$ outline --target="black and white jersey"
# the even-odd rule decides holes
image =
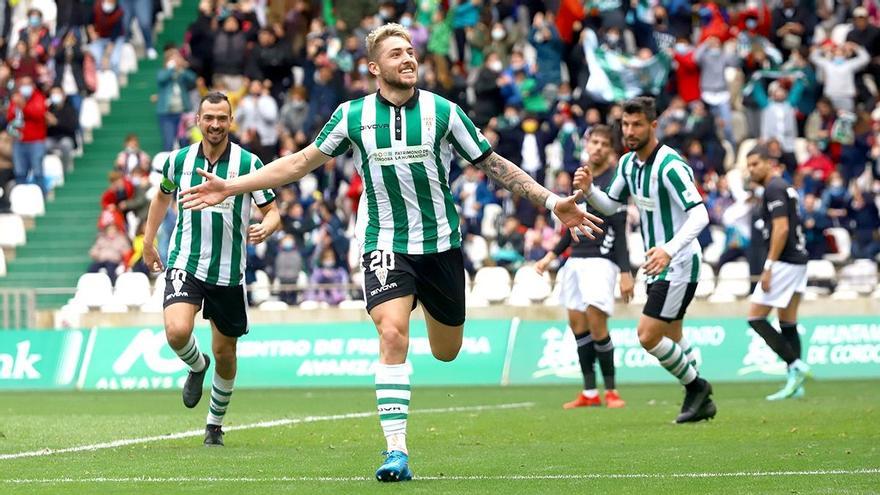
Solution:
[[[788,237],[779,259],[781,261],[793,264],[807,264],[808,254],[805,248],[805,240],[802,223],[799,212],[798,192],[779,176],[772,178],[764,190],[762,204],[762,218],[763,222],[762,231],[766,247],[769,251],[773,219],[787,216],[789,224]]]
[[[587,203],[587,211],[604,219],[605,223],[601,226],[605,233],[596,235],[596,239],[590,239],[577,232],[579,243],[573,243],[569,229],[565,229],[563,236],[552,251],[559,257],[570,245],[572,248],[570,258],[604,258],[613,262],[623,271],[630,271],[629,256],[626,240],[626,213],[623,209],[607,217]],[[595,185],[604,190],[611,181],[615,174],[615,167],[610,167],[604,173],[594,178]]]

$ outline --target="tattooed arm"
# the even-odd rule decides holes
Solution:
[[[597,225],[603,223],[601,219],[581,209],[577,204],[584,195],[581,191],[574,195],[564,198],[560,198],[539,184],[525,172],[513,163],[493,151],[489,156],[475,165],[481,169],[494,181],[513,193],[524,197],[538,205],[543,205],[557,216],[565,226],[571,229],[577,228],[586,236],[591,239],[595,239],[593,232],[603,232]],[[577,237],[572,230],[573,241],[577,243]]]
[[[282,186],[301,179],[310,172],[325,163],[330,157],[319,150],[313,143],[296,153],[279,158],[252,173],[226,180],[221,179],[214,174],[201,169],[196,171],[206,179],[201,184],[192,188],[182,191],[180,200],[185,208],[192,208],[198,210],[222,202],[226,197],[238,195],[253,191],[269,189]]]

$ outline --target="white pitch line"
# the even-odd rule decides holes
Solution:
[[[738,478],[761,477],[778,477],[856,475],[880,474],[880,468],[864,468],[866,469],[843,470],[766,471],[667,473],[614,473],[535,475],[508,475],[486,476],[477,475],[449,476],[417,476],[415,480],[432,481],[526,481],[569,480],[626,479]],[[287,482],[374,482],[374,477],[306,477],[268,477],[264,478],[244,477],[128,477],[111,478],[105,477],[81,478],[10,479],[0,479],[0,483],[19,484],[108,483],[264,483]]]
[[[124,439],[101,443],[58,449],[45,449],[34,451],[0,455],[0,460],[7,460],[32,457],[39,457],[51,455],[107,449],[158,441],[180,439],[204,435],[204,430],[192,430],[170,434],[130,439]],[[225,431],[232,431],[261,428],[269,428],[288,425],[376,417],[376,411],[351,413],[322,416],[308,416],[301,418],[290,418],[225,427]],[[521,402],[504,404],[425,409],[412,409],[409,414],[438,414],[460,412],[474,412],[525,408],[533,406],[534,402]]]

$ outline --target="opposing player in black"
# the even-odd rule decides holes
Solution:
[[[614,309],[614,287],[620,277],[621,297],[627,302],[633,295],[634,281],[631,273],[625,232],[626,218],[625,210],[621,210],[605,219],[604,234],[591,239],[579,235],[579,242],[574,243],[570,232],[566,230],[558,244],[534,266],[539,273],[543,272],[551,262],[572,246],[569,258],[557,276],[562,286],[561,299],[568,312],[569,325],[576,339],[579,360],[584,382],[584,388],[577,398],[562,405],[566,409],[579,407],[602,406],[596,386],[595,363],[598,357],[605,388],[605,405],[610,408],[624,407],[625,403],[617,393],[615,381],[614,350],[608,330],[607,322]],[[586,147],[595,183],[603,189],[610,183],[615,171],[610,162],[612,132],[608,126],[600,125],[592,129],[587,139]],[[603,214],[588,205],[587,211],[598,216]]]
[[[802,225],[799,213],[797,191],[779,176],[765,146],[760,145],[747,154],[747,164],[751,180],[764,188],[761,206],[763,236],[765,244],[769,246],[763,272],[751,298],[749,325],[788,366],[788,378],[784,387],[776,393],[766,397],[769,401],[803,396],[803,383],[810,373],[809,366],[801,360],[801,345],[797,327],[797,313],[799,304],[807,282],[806,264],[808,259]],[[771,326],[767,318],[773,308],[777,308],[781,333]]]

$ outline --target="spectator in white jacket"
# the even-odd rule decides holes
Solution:
[[[824,93],[832,102],[835,108],[840,110],[855,111],[855,99],[857,92],[855,74],[862,70],[870,61],[870,56],[864,48],[852,42],[847,42],[842,45],[824,45],[819,48],[814,48],[810,56],[810,60],[822,75],[824,83]]]
[[[273,157],[277,148],[278,138],[277,122],[279,113],[279,109],[276,101],[271,95],[269,86],[258,80],[252,80],[249,85],[248,94],[240,101],[236,111],[235,117],[243,144],[256,144],[260,146],[252,146],[253,150],[261,159],[264,163],[268,163]],[[254,133],[258,137],[259,143],[253,143]]]

